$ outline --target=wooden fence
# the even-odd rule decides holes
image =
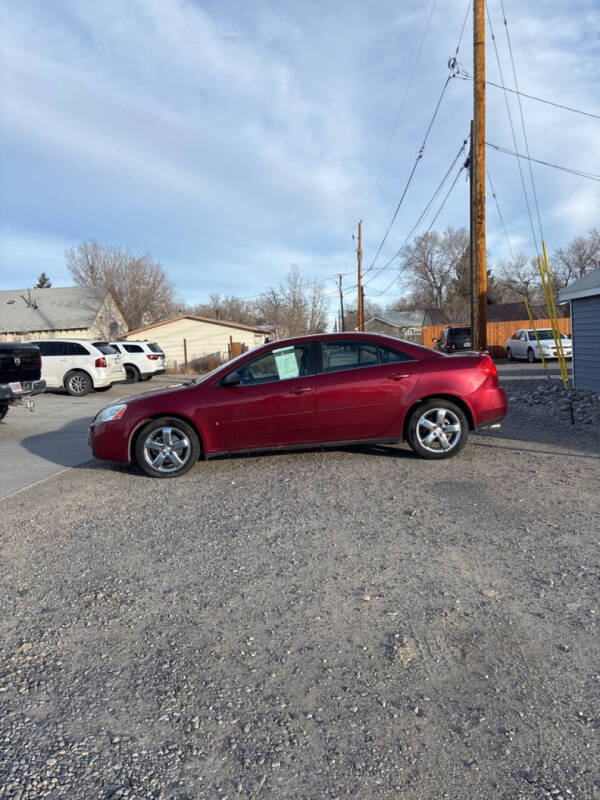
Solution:
[[[505,342],[514,332],[520,329],[531,329],[530,320],[519,320],[506,322],[487,322],[487,331],[488,350],[493,358],[502,359],[506,357]],[[442,331],[449,325],[436,325],[423,327],[423,345],[434,348],[433,338],[440,338]],[[558,318],[558,325],[560,332],[570,336],[571,332],[571,318]],[[543,328],[551,328],[551,321],[547,319],[535,320],[536,329]]]

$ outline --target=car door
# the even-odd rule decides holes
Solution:
[[[71,358],[67,354],[64,342],[58,341],[41,341],[37,343],[40,348],[42,359],[42,373],[41,377],[45,380],[48,387],[62,387],[64,376],[70,367]]]
[[[511,340],[511,347],[513,352],[513,356],[517,358],[524,358],[526,354],[524,347],[524,331],[516,331],[515,338]]]
[[[208,421],[211,449],[226,452],[259,448],[282,447],[313,442],[316,436],[315,403],[314,347],[311,341],[296,344],[277,346],[236,368],[241,379],[238,385],[223,385],[221,378],[207,393],[204,413]]]
[[[348,441],[401,437],[400,422],[403,410],[420,379],[420,361],[398,348],[389,347],[367,340],[326,339],[319,342],[318,360],[319,370],[316,380],[316,403],[317,431],[320,442]]]

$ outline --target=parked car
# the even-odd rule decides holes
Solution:
[[[126,377],[120,354],[105,341],[99,341],[79,339],[50,339],[34,342],[40,348],[42,359],[42,375],[48,388],[65,388],[72,396],[84,396],[94,389],[99,390],[109,389],[114,383],[124,381]]]
[[[2,343],[0,347],[0,421],[5,417],[10,405],[22,402],[23,398],[30,398],[45,391],[45,381],[41,379],[41,357],[39,347],[28,343]],[[32,402],[29,407],[33,410]]]
[[[164,478],[186,473],[200,457],[209,458],[227,453],[360,443],[394,443],[406,440],[420,457],[440,460],[457,454],[465,446],[470,430],[496,423],[506,415],[507,403],[494,363],[487,354],[472,353],[450,357],[424,347],[379,334],[343,333],[306,336],[266,344],[244,353],[202,377],[160,391],[122,400],[101,410],[91,423],[88,440],[97,459],[135,463],[150,476]]]
[[[507,360],[520,359],[525,359],[532,363],[540,359],[540,349],[536,340],[534,329],[523,329],[517,331],[506,341],[505,346]],[[550,328],[537,329],[537,335],[539,339],[542,353],[545,359],[558,358],[553,334]],[[572,342],[569,337],[561,333],[562,346],[565,357],[572,357]]]
[[[434,338],[433,340],[436,344],[437,349],[441,352],[446,353],[451,353],[457,351],[472,349],[471,332],[470,326],[457,326],[455,327],[448,327],[443,330],[440,338]]]
[[[110,342],[111,347],[121,354],[126,375],[127,384],[150,379],[165,372],[165,356],[161,347],[154,342],[142,341],[120,341],[118,342]]]

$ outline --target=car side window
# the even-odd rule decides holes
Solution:
[[[276,382],[281,380],[297,378],[313,374],[311,359],[311,343],[293,345],[276,348],[241,367],[237,370],[241,378],[240,385],[244,386]]]
[[[143,353],[143,349],[141,346],[137,345],[129,344],[124,344],[123,347],[127,353]]]
[[[84,346],[76,342],[72,342],[74,343],[70,343],[70,354],[76,356],[85,356],[89,355],[89,353]]]
[[[356,368],[378,364],[377,345],[367,342],[354,341],[350,342],[321,342],[322,372],[329,372]]]
[[[401,351],[385,346],[379,345],[379,351],[380,363],[383,364],[416,360],[413,357]]]
[[[39,343],[40,351],[42,356],[57,356],[61,354],[60,350],[61,346],[61,342],[55,342],[43,341]]]

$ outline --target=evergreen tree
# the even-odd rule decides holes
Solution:
[[[34,288],[50,288],[52,285],[52,283],[44,271],[39,275],[39,276]]]

